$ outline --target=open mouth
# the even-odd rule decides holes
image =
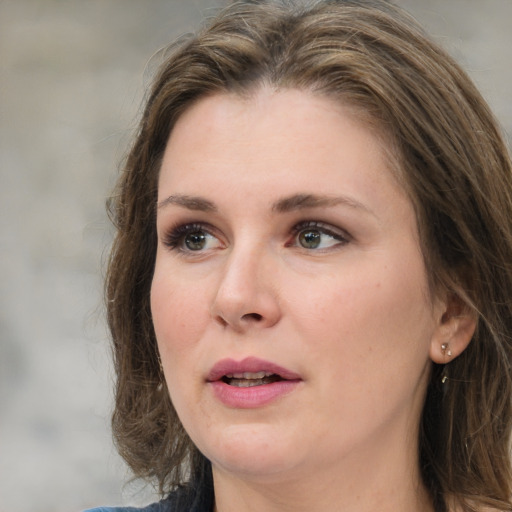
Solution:
[[[249,356],[241,360],[237,360],[229,358],[220,360],[211,368],[205,379],[216,398],[227,407],[237,409],[253,409],[265,406],[293,392],[303,380],[300,375],[292,371],[272,362]]]
[[[263,371],[258,372],[248,372],[229,374],[224,375],[221,379],[221,381],[231,386],[240,387],[249,387],[266,385],[283,380],[283,378],[277,374]]]

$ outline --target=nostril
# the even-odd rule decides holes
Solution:
[[[262,315],[257,313],[250,313],[242,316],[242,320],[253,320],[258,322],[262,320]]]

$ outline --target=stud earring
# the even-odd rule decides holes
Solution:
[[[446,356],[450,357],[452,356],[452,352],[449,347],[449,344],[447,343],[443,343],[441,346],[441,348],[443,355],[448,355]]]

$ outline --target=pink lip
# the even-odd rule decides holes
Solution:
[[[249,357],[239,361],[228,359],[224,359],[216,363],[210,371],[206,379],[216,397],[226,406],[234,408],[256,408],[264,406],[293,391],[302,381],[301,377],[297,374],[276,364],[253,357]],[[246,387],[238,387],[232,386],[221,380],[224,375],[248,372],[255,373],[262,371],[277,374],[284,380],[258,386]]]

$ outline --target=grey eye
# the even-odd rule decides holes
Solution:
[[[187,248],[192,251],[198,251],[204,249],[206,245],[207,241],[207,237],[205,233],[201,231],[194,231],[186,235],[184,239],[184,243]]]
[[[298,238],[300,245],[305,248],[310,249],[314,249],[320,246],[321,240],[321,232],[317,230],[313,230],[309,229],[310,230],[304,230],[299,233]]]

